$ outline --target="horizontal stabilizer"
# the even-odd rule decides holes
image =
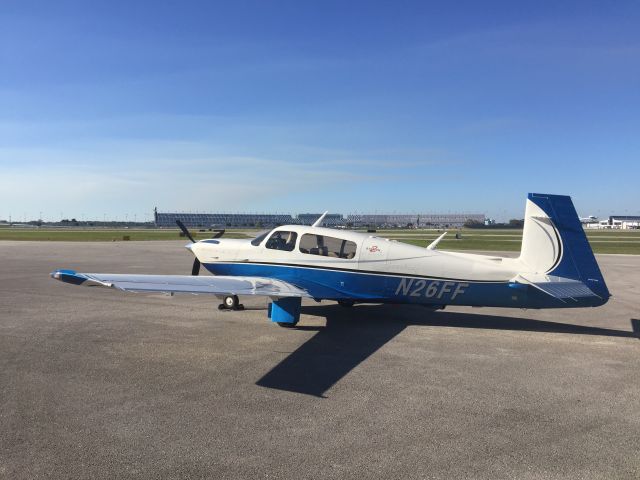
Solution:
[[[566,278],[541,274],[520,274],[513,280],[517,283],[524,283],[532,286],[549,295],[566,303],[569,300],[575,301],[586,298],[601,298],[582,282]]]
[[[80,285],[109,287],[131,292],[153,292],[228,295],[254,295],[274,297],[311,297],[306,291],[284,281],[270,278],[258,277],[226,276],[201,276],[167,275],[111,274],[87,273],[79,273],[72,270],[56,270],[50,275],[55,279],[68,283]]]
[[[557,283],[545,283],[533,284],[533,286],[552,296],[561,300],[565,300],[570,299],[576,301],[580,298],[596,297],[600,298],[595,294],[585,285],[581,282],[573,281]]]

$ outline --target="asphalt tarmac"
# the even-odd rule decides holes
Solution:
[[[356,306],[348,310],[331,302],[305,303],[299,329],[283,329],[267,320],[265,299],[243,298],[244,312],[220,312],[215,297],[125,294],[107,289],[78,287],[54,281],[47,274],[58,267],[87,272],[190,274],[192,258],[179,242],[62,243],[0,242],[0,478],[336,478],[444,478],[595,479],[640,478],[640,256],[598,256],[613,299],[598,309],[541,311],[453,308],[438,313],[411,306]]]

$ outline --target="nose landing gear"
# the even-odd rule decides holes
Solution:
[[[223,302],[218,307],[219,310],[244,310],[244,305],[239,303],[239,296],[235,295],[224,296]]]

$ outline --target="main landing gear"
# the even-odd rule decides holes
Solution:
[[[279,326],[285,328],[294,328],[300,320],[301,298],[297,297],[291,297],[287,298],[280,298],[268,304],[268,317]]]
[[[279,326],[283,328],[295,328],[298,322],[293,323],[281,322],[274,322]]]
[[[225,296],[222,303],[218,306],[218,310],[244,310],[244,305],[239,303],[239,297],[236,295],[232,295],[228,296]]]

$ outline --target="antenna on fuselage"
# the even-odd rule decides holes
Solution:
[[[310,226],[315,227],[319,227],[327,214],[328,214],[328,211],[326,211]]]
[[[438,244],[444,237],[447,233],[446,231],[425,248],[432,250],[436,249],[436,248]]]

